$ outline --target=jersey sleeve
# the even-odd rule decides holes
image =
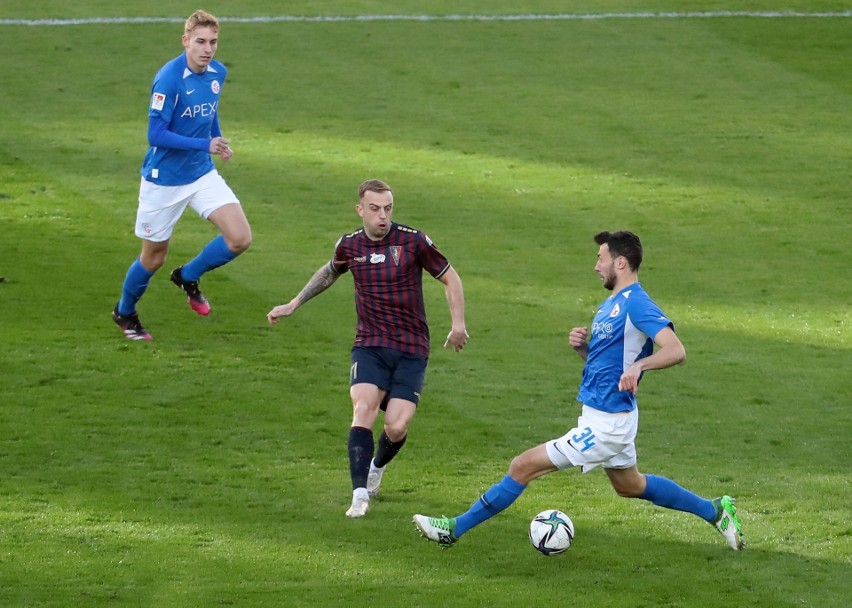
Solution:
[[[630,318],[632,323],[652,340],[654,340],[657,334],[666,327],[670,327],[674,331],[674,324],[669,320],[661,309],[649,297],[630,299]]]
[[[168,124],[164,122],[161,118],[154,116],[149,116],[148,139],[149,145],[157,147],[184,150],[196,150],[206,152],[209,150],[209,146],[210,140],[202,138],[195,138],[183,136],[172,132],[168,128]]]
[[[346,273],[349,269],[348,256],[343,243],[345,237],[340,237],[335,245],[333,255],[329,263],[329,267],[331,271],[338,275]]]
[[[449,269],[450,264],[446,257],[437,249],[429,237],[422,232],[418,232],[416,236],[417,238],[417,256],[422,267],[434,278],[438,279]]]
[[[148,114],[149,118],[159,118],[168,125],[171,121],[177,100],[178,92],[177,83],[168,70],[161,70],[155,77],[152,86],[152,94],[149,106]]]

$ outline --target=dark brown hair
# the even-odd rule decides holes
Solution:
[[[611,255],[613,259],[620,256],[625,257],[632,271],[637,272],[640,266],[643,258],[643,249],[639,237],[634,233],[627,231],[619,231],[615,232],[603,231],[594,236],[595,242],[599,245],[607,244]]]

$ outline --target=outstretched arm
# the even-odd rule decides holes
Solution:
[[[340,275],[332,271],[329,264],[327,262],[317,270],[299,294],[288,303],[274,307],[266,316],[270,324],[277,324],[279,317],[286,317],[293,314],[295,310],[312,298],[329,288],[337,279]]]
[[[452,324],[452,328],[444,344],[444,349],[451,345],[456,352],[460,351],[465,345],[469,338],[465,325],[464,314],[464,297],[462,283],[458,274],[451,266],[439,279],[445,286],[445,291],[450,311]]]

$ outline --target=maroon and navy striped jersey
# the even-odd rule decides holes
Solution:
[[[387,235],[379,241],[372,241],[365,234],[363,228],[340,238],[335,247],[334,255],[329,265],[333,272],[340,274],[351,271],[354,279],[357,320],[355,346],[393,348],[409,354],[429,357],[429,335],[422,288],[422,270],[424,269],[437,280],[449,269],[450,264],[426,235],[415,229],[393,222]]]

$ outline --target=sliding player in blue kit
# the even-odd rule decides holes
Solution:
[[[340,238],[335,247],[333,258],[319,268],[297,296],[286,304],[274,307],[267,315],[269,323],[276,324],[281,317],[288,317],[309,300],[329,288],[343,273],[351,272],[354,281],[357,322],[355,341],[351,351],[350,390],[353,412],[348,446],[353,494],[346,516],[357,519],[366,515],[372,498],[378,493],[385,468],[406,442],[409,427],[420,401],[430,349],[430,337],[423,296],[423,270],[444,284],[452,326],[444,345],[460,352],[468,340],[464,317],[464,297],[461,279],[454,268],[423,232],[392,221],[394,198],[391,188],[382,180],[369,180],[359,185],[357,210],[363,227]],[[384,425],[376,450],[372,429],[381,409],[384,413]]]
[[[201,316],[209,315],[211,306],[197,285],[202,275],[233,260],[250,246],[252,237],[249,224],[238,199],[216,169],[210,155],[219,155],[225,163],[233,156],[228,140],[222,137],[218,115],[219,102],[227,71],[223,64],[212,59],[218,47],[219,29],[218,19],[199,9],[186,20],[182,43],[186,51],[163,66],[154,78],[148,114],[148,134],[149,148],[143,163],[135,232],[142,241],[142,252],[126,272],[121,297],[111,317],[129,340],[152,340],[138,318],[136,305],[147,289],[150,279],[165,264],[172,232],[187,206],[216,226],[221,234],[208,243],[196,257],[171,273],[171,280],[184,291],[191,309]]]
[[[468,530],[503,511],[517,500],[531,481],[558,470],[580,466],[585,473],[602,466],[616,492],[620,497],[644,499],[658,506],[692,513],[715,526],[733,550],[741,550],[744,545],[733,499],[727,496],[709,500],[696,495],[664,477],[639,473],[634,442],[638,428],[637,389],[644,372],[674,366],[685,360],[685,349],[674,331],[674,326],[644,290],[637,277],[643,254],[639,238],[631,232],[600,232],[593,238],[599,247],[595,268],[606,289],[614,292],[598,309],[590,329],[578,326],[570,331],[569,344],[585,362],[578,399],[583,405],[577,425],[563,436],[532,448],[513,458],[506,476],[482,495],[467,512],[454,518],[414,515],[414,522],[423,536],[444,546],[452,545]]]

